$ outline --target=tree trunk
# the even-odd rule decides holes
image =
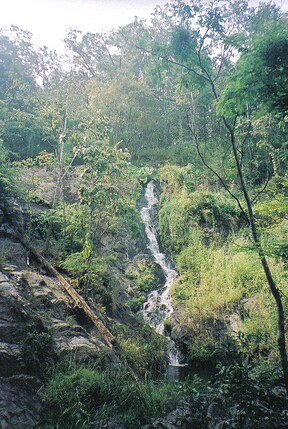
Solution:
[[[285,315],[281,295],[279,290],[277,287],[272,275],[270,268],[260,241],[258,231],[255,223],[255,219],[251,199],[244,179],[242,167],[239,158],[237,150],[234,130],[228,123],[225,117],[222,117],[224,123],[230,134],[230,137],[233,153],[242,190],[246,204],[248,213],[248,217],[253,238],[266,278],[268,284],[276,304],[278,319],[278,346],[283,374],[284,381],[287,393],[288,393],[288,365],[285,334]]]

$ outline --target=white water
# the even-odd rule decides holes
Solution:
[[[149,248],[155,260],[155,262],[159,264],[165,273],[166,279],[164,287],[160,290],[155,290],[150,293],[146,302],[144,303],[142,312],[144,320],[160,334],[164,335],[164,324],[169,318],[173,312],[173,307],[170,292],[171,287],[174,281],[177,276],[177,272],[171,268],[166,260],[165,255],[159,250],[159,246],[156,235],[156,231],[152,215],[153,207],[159,202],[154,193],[154,182],[150,181],[146,188],[145,197],[147,202],[147,206],[142,208],[141,213],[141,217],[145,226],[145,230],[149,243]],[[169,365],[174,366],[180,366],[179,361],[178,352],[174,343],[171,340],[171,346],[169,354]]]

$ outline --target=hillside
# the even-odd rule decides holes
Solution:
[[[139,19],[108,34],[82,33],[71,29],[65,40],[70,65],[56,54],[33,47],[31,34],[15,27],[0,34],[0,297],[1,301],[0,396],[0,426],[4,429],[85,429],[222,428],[257,429],[287,428],[288,361],[286,348],[287,328],[288,189],[287,152],[287,51],[287,14],[271,3],[251,9],[245,0],[209,2],[173,2],[155,11],[151,26]]]

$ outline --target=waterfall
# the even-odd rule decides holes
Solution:
[[[142,220],[145,226],[145,230],[148,240],[148,246],[156,262],[161,266],[166,278],[165,284],[161,290],[153,290],[148,296],[147,301],[143,304],[143,308],[142,312],[144,320],[160,334],[164,336],[164,324],[173,312],[173,308],[170,290],[173,283],[177,276],[177,272],[173,269],[171,267],[164,254],[160,252],[156,232],[156,230],[152,215],[153,207],[159,202],[154,193],[154,182],[150,181],[146,187],[145,198],[147,202],[147,206],[142,208],[141,213]],[[171,344],[169,354],[169,366],[180,366],[179,361],[178,352],[174,342],[170,339]]]

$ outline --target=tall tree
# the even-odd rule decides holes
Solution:
[[[169,48],[165,47],[163,53],[156,53],[162,60],[179,67],[192,77],[191,86],[191,92],[195,86],[202,85],[209,88],[215,101],[218,102],[224,87],[225,75],[234,67],[229,60],[234,52],[245,49],[249,46],[249,13],[254,12],[249,10],[247,1],[235,1],[217,0],[207,3],[203,1],[199,2],[179,0],[171,4],[169,11],[174,27],[171,33],[171,42]],[[242,153],[245,148],[246,135],[238,135],[237,128],[239,118],[237,112],[233,111],[228,114],[222,111],[220,116],[230,142],[231,151],[237,172],[237,181],[242,194],[237,195],[231,190],[223,177],[207,163],[199,146],[197,130],[190,121],[190,128],[194,135],[199,155],[207,167],[211,169],[231,196],[237,200],[238,204],[250,227],[252,237],[257,251],[270,289],[275,301],[278,315],[278,344],[285,385],[288,392],[288,367],[285,334],[285,318],[281,292],[275,282],[266,256],[261,243],[260,234],[256,224],[253,206],[253,201],[257,195],[253,198],[244,174]],[[276,95],[274,103],[283,105],[283,94],[278,87],[280,82],[276,72],[270,88],[270,94]],[[276,64],[279,63],[278,74],[282,72],[284,58],[277,58]],[[265,84],[265,79],[262,79],[260,86]],[[247,131],[249,135],[249,126]]]

